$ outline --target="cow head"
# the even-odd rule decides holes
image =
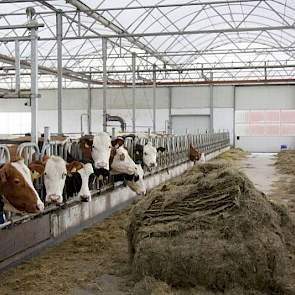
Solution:
[[[145,195],[146,193],[146,187],[143,179],[144,173],[142,168],[141,165],[137,164],[135,169],[136,169],[135,173],[135,177],[131,181],[127,180],[126,182],[128,187],[138,195]]]
[[[33,213],[42,212],[44,209],[44,204],[40,199],[34,187],[32,182],[29,168],[25,165],[23,160],[18,160],[18,161],[7,163],[1,167],[0,172],[0,192],[4,197],[7,202],[13,207],[14,207],[16,212],[24,212]]]
[[[83,201],[88,202],[86,201],[91,201],[91,195],[88,184],[90,175],[94,173],[93,169],[92,164],[89,163],[85,164],[79,163],[81,162],[74,161],[74,162],[67,164],[67,168],[68,174],[66,180],[66,188],[67,196],[70,197],[74,196],[75,194]]]
[[[52,156],[46,161],[45,165],[44,174],[44,183],[46,191],[46,203],[54,203],[61,204],[63,201],[63,191],[65,184],[67,174],[66,163],[61,157],[53,156]]]
[[[94,162],[94,165],[95,169],[103,169],[108,171],[109,169],[109,163],[110,155],[112,147],[111,140],[110,136],[106,133],[104,131],[93,137],[92,154],[92,158]]]
[[[191,144],[190,143],[189,155],[189,159],[195,163],[199,161],[205,162],[203,161],[205,161],[205,157],[203,152],[202,154],[196,147]]]
[[[81,137],[79,140],[79,146],[82,153],[82,157],[84,161],[91,162],[92,160],[92,152],[93,140],[93,136],[86,135],[86,136]]]
[[[143,179],[143,171],[141,165],[135,164],[135,163],[131,158],[129,155],[127,150],[122,146],[121,146],[115,150],[115,153],[111,167],[112,169],[112,174],[116,175],[121,174],[123,175],[129,188],[134,191],[138,194],[145,194],[146,190],[145,185]]]
[[[152,169],[157,167],[157,152],[164,152],[166,149],[163,147],[155,148],[150,141],[146,145],[136,144],[135,149],[135,163],[140,164],[142,164],[148,168],[148,170],[152,170]]]

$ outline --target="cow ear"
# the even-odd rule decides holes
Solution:
[[[47,161],[48,161],[49,157],[48,155],[44,155],[42,159],[42,164],[45,165],[46,165]]]
[[[163,147],[162,147],[158,147],[157,150],[157,152],[163,152],[167,149]]]
[[[6,171],[5,166],[4,167],[0,169],[0,183],[6,183],[7,181],[7,175]]]

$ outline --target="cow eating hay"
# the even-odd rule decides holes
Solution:
[[[218,163],[207,163],[195,167],[181,177],[174,179],[169,183],[152,191],[148,196],[137,203],[131,211],[128,231],[129,249],[133,268],[136,274],[141,277],[148,276],[164,281],[173,286],[188,287],[201,285],[209,289],[223,292],[235,288],[252,289],[264,292],[279,292],[275,294],[288,294],[284,282],[288,252],[290,245],[294,245],[294,226],[291,222],[287,213],[276,205],[267,200],[266,196],[257,190],[248,178],[241,172],[226,165]]]

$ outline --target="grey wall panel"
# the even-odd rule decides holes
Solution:
[[[234,104],[234,93],[233,86],[214,86],[213,89],[213,98],[214,96],[213,104],[215,108],[233,108]]]
[[[184,86],[186,87],[172,87],[172,108],[200,108],[209,107],[210,102],[209,99],[209,87],[207,86],[190,87]]]
[[[265,85],[261,86],[248,86],[236,87],[236,110],[252,109],[256,110],[261,109],[295,109],[295,86],[291,85],[288,86],[282,85],[273,86],[269,85]]]
[[[172,128],[175,133],[176,134],[181,135],[186,134],[186,130],[190,133],[204,132],[204,131],[209,129],[210,125],[210,117],[207,115],[179,115],[175,116],[176,115],[172,116]]]
[[[233,143],[233,124],[234,126],[233,119],[234,113],[233,108],[215,108],[213,114],[213,127],[215,131],[224,130],[226,130],[230,132],[230,141],[232,145]]]
[[[279,152],[281,144],[287,144],[288,148],[295,149],[295,138],[293,137],[255,137],[241,136],[239,140],[236,140],[236,147],[239,147],[247,151],[252,152]]]
[[[28,106],[25,106],[25,103],[27,103],[30,101],[27,99],[0,99],[0,112],[30,112],[31,110],[32,109]]]
[[[109,88],[107,91],[107,108],[110,109],[114,108],[117,109],[132,109],[132,88]],[[135,92],[136,100],[136,108],[141,109],[152,108],[153,95],[153,91],[151,87],[144,87],[140,88],[136,88]],[[159,108],[167,108],[168,104],[168,88],[158,87],[156,90],[156,106],[159,110]],[[98,109],[102,109],[102,89],[92,89],[93,99],[93,108]]]

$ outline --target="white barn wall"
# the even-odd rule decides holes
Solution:
[[[172,114],[187,115],[202,115],[210,113],[209,104],[209,86],[179,86],[172,87]],[[63,89],[63,125],[65,133],[76,133],[80,132],[80,115],[87,112],[87,89]],[[132,88],[109,88],[107,91],[107,108],[109,114],[122,116],[131,130],[132,116]],[[44,127],[50,125],[52,132],[57,132],[57,91],[53,89],[51,90],[40,90],[41,97],[39,101],[39,129],[41,133]],[[151,87],[136,88],[136,121],[139,130],[146,130],[152,127],[152,94],[153,92]],[[167,126],[167,122],[169,118],[169,91],[168,87],[158,87],[156,91],[157,99],[157,131],[163,131]],[[101,88],[95,88],[91,90],[92,94],[92,131],[97,132],[102,130],[102,102],[103,100]],[[214,86],[214,104],[216,108],[227,107],[232,103],[231,90],[232,86]],[[23,105],[29,100],[8,100],[0,99],[0,109],[6,112],[31,112],[29,107]],[[230,125],[226,128],[224,128],[224,122],[221,126],[215,119],[214,129],[230,129]],[[229,110],[223,110],[228,113]],[[221,109],[218,113],[223,112]],[[86,131],[86,123],[84,128]]]
[[[261,85],[259,86],[244,86],[236,87],[236,110],[295,110],[295,85]],[[288,148],[295,148],[295,136],[241,136],[238,132],[235,136],[239,136],[239,140],[235,142],[236,146],[252,152],[279,152],[281,144],[287,144]]]

